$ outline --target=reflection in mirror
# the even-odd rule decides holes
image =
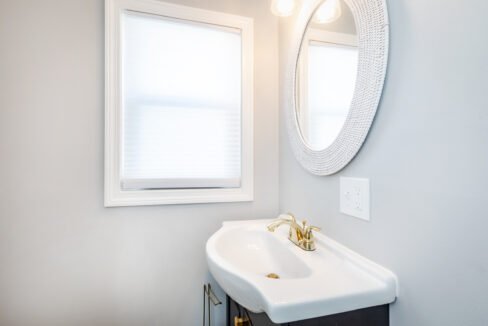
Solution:
[[[306,144],[313,150],[322,150],[330,146],[340,133],[349,112],[355,88],[358,62],[358,43],[355,22],[352,14],[346,3],[341,0],[326,0],[321,3],[310,21],[304,34],[297,66],[296,87],[295,91],[297,96],[296,113],[302,136]]]

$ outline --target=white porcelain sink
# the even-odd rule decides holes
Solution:
[[[254,220],[250,221],[224,222],[222,227],[208,240],[206,248],[208,265],[211,273],[226,293],[241,305],[254,312],[266,312],[273,322],[280,323],[306,319],[390,303],[395,300],[397,293],[397,279],[393,273],[359,255],[320,233],[316,233],[316,251],[308,252],[300,249],[287,239],[288,227],[285,225],[273,233],[268,231],[266,227],[272,220]],[[267,278],[270,273],[278,274],[279,279]]]

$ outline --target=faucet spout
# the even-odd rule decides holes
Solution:
[[[270,232],[274,232],[276,229],[282,225],[287,224],[285,225],[290,225],[291,229],[293,227],[300,227],[297,223],[295,218],[294,215],[290,214],[280,214],[276,220],[267,226],[267,227]]]

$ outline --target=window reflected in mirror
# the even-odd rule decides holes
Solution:
[[[348,115],[355,89],[358,63],[358,51],[356,30],[353,17],[347,5],[341,1],[333,1],[340,10],[340,16],[331,21],[312,19],[306,29],[302,43],[298,65],[296,90],[297,98],[297,118],[304,141],[312,150],[322,150],[330,146],[335,140],[342,129]],[[321,8],[333,8],[331,0],[326,0],[318,8],[316,14],[320,13]]]

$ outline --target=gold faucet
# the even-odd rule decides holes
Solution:
[[[304,219],[301,226],[297,221],[293,214],[287,213],[289,214],[281,214],[278,219],[267,226],[267,227],[270,232],[274,232],[280,225],[286,224],[290,226],[289,233],[289,240],[296,245],[302,249],[308,251],[312,251],[316,249],[313,233],[313,231],[320,231],[320,228],[313,226],[309,226]]]

